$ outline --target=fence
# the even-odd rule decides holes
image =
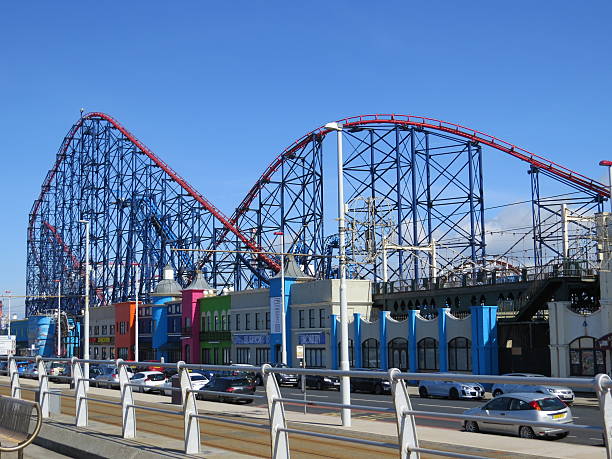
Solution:
[[[8,375],[10,391],[12,397],[21,399],[21,391],[26,390],[38,392],[43,419],[49,417],[49,376],[44,362],[62,362],[71,364],[72,376],[51,376],[55,379],[72,382],[74,394],[59,394],[76,400],[75,425],[84,428],[88,423],[88,401],[92,401],[120,406],[122,411],[122,434],[124,438],[135,438],[137,434],[136,425],[136,409],[181,416],[184,420],[184,453],[197,455],[201,450],[200,426],[198,419],[213,420],[233,424],[265,429],[270,432],[272,459],[290,458],[290,434],[296,434],[395,449],[401,459],[418,459],[422,453],[458,458],[480,458],[476,456],[420,447],[415,422],[415,416],[435,416],[452,420],[471,421],[488,421],[507,425],[517,424],[512,419],[465,415],[413,410],[405,382],[415,380],[449,380],[448,374],[432,373],[404,373],[395,368],[388,371],[349,371],[291,368],[274,368],[267,364],[260,367],[187,364],[183,362],[172,364],[155,363],[156,367],[177,368],[181,387],[169,389],[182,393],[182,409],[178,411],[135,404],[133,396],[133,388],[143,386],[130,382],[127,366],[149,366],[152,362],[136,362],[96,360],[45,358],[39,357],[19,357],[20,361],[27,360],[36,361],[39,383],[38,388],[21,386],[15,356],[8,356],[6,369],[0,372]],[[398,443],[394,444],[287,427],[284,404],[310,405],[312,401],[282,397],[275,373],[285,374],[386,379],[391,383],[393,408],[316,401],[317,405],[340,410],[366,410],[387,413],[394,413],[396,418]],[[603,428],[597,426],[568,423],[562,425],[564,430],[602,432],[608,459],[612,459],[612,380],[606,375],[601,374],[591,378],[539,378],[454,374],[451,379],[458,382],[505,383],[533,385],[563,385],[595,391],[598,399]],[[199,414],[195,395],[203,392],[228,398],[233,397],[241,399],[266,399],[270,423],[265,425],[209,415]],[[194,390],[191,383],[190,370],[225,371],[249,372],[263,375],[265,395],[254,395]],[[119,384],[120,398],[116,401],[90,397],[88,390],[89,383],[96,380],[83,377],[83,364],[116,365],[120,382],[105,381],[105,384]],[[560,423],[537,422],[521,423],[529,426],[559,428]]]

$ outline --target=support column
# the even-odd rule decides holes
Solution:
[[[495,375],[499,373],[498,358],[498,347],[496,318],[497,306],[470,306],[471,313],[472,339],[472,370],[473,374],[486,374]]]
[[[379,343],[380,366],[382,370],[388,370],[388,364],[387,341],[387,319],[391,313],[388,311],[379,311]]]
[[[362,351],[361,328],[361,313],[354,313],[354,329],[353,352],[355,364],[354,367],[361,368],[362,366]]]
[[[409,372],[413,373],[417,372],[418,366],[417,346],[416,331],[416,317],[417,311],[412,309],[408,311],[408,333],[407,340],[408,338],[409,361]]]
[[[337,314],[330,314],[330,335],[331,347],[332,363],[331,368],[336,370],[339,368],[338,353],[338,332],[337,328],[338,324],[337,319]]]
[[[438,347],[439,369],[440,372],[444,372],[448,371],[448,367],[447,348],[448,350],[446,329],[447,319],[446,313],[450,311],[450,308],[438,308]]]

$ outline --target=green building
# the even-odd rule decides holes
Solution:
[[[227,295],[213,296],[203,297],[198,300],[200,315],[200,329],[201,363],[206,364],[230,364],[231,343],[230,318],[231,296]]]

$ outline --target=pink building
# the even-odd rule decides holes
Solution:
[[[201,272],[198,272],[195,279],[186,289],[182,290],[182,301],[181,305],[182,313],[182,335],[181,339],[182,359],[187,363],[200,363],[200,342],[199,338],[200,332],[200,315],[198,301],[201,297],[214,294],[214,289],[211,288],[203,276]]]

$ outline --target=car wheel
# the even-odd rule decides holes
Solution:
[[[248,399],[244,400],[244,402],[245,404],[249,404],[253,402],[253,399]]]
[[[480,430],[478,425],[477,422],[471,421],[465,421],[464,426],[465,431],[467,432],[478,433]]]
[[[519,436],[522,438],[532,439],[536,437],[536,436],[532,428],[527,426],[521,426],[519,429]]]
[[[419,396],[422,398],[428,398],[429,395],[427,390],[424,386],[420,386],[422,387],[419,387]]]
[[[555,440],[559,440],[564,438],[568,436],[569,432],[562,432],[564,433],[557,434],[554,438]]]
[[[492,393],[493,397],[497,397],[503,394],[503,391],[499,390],[501,389],[497,389]]]
[[[383,387],[379,384],[376,384],[374,388],[374,394],[379,395],[381,395],[383,391],[382,388]]]
[[[451,388],[449,394],[449,399],[456,400],[459,398],[459,394],[456,388]]]

